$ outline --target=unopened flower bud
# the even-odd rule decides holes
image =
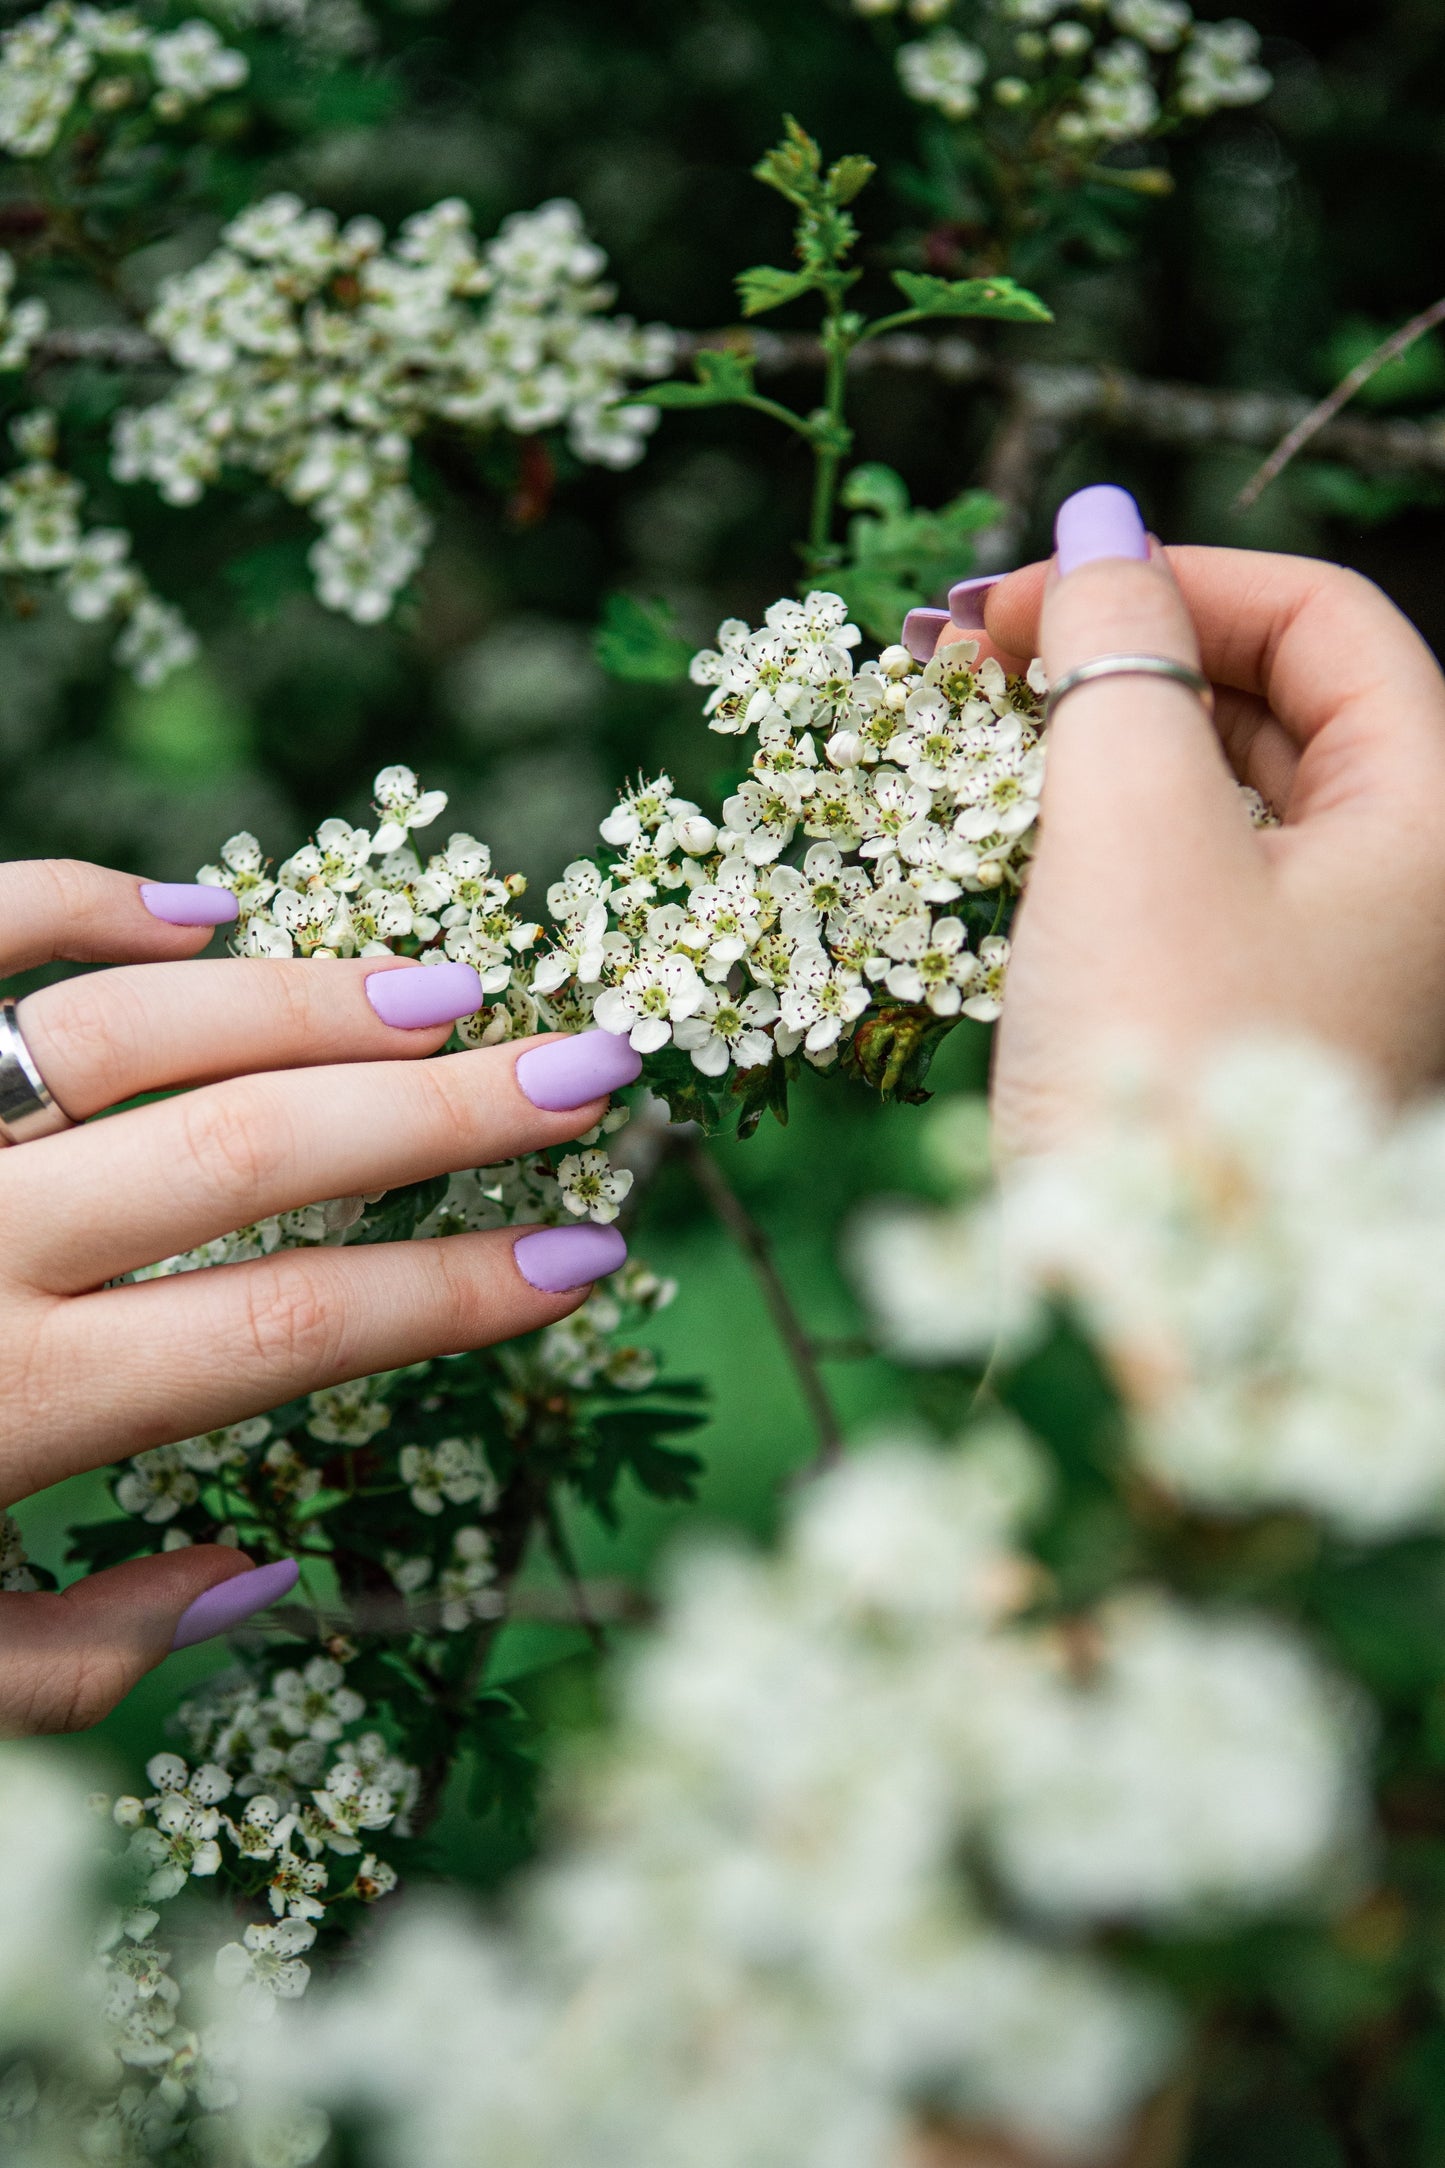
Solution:
[[[893,644],[883,650],[878,660],[877,668],[884,676],[895,679],[908,676],[913,668],[913,659],[907,648],[899,644]]]
[[[1029,85],[1021,78],[1014,76],[998,78],[993,87],[993,95],[998,104],[1008,107],[1014,107],[1026,102],[1029,96]]]
[[[682,817],[677,823],[674,830],[677,843],[688,856],[698,857],[706,855],[714,849],[717,841],[717,826],[700,813]]]
[[[997,861],[987,860],[980,864],[975,875],[976,882],[980,888],[992,888],[1000,885],[1003,879],[1003,870]]]
[[[126,1829],[138,1828],[144,1819],[145,1811],[142,1801],[133,1795],[122,1795],[116,1799],[111,1810],[112,1818],[119,1827]]]
[[[824,747],[827,761],[836,769],[855,767],[861,762],[863,749],[862,741],[858,734],[850,731],[840,731],[831,736]]]

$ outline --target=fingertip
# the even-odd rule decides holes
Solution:
[[[1048,585],[1053,569],[1051,560],[1036,562],[1012,572],[987,592],[984,605],[985,626],[991,641],[1000,652],[1029,660],[1038,652],[1040,619]]]

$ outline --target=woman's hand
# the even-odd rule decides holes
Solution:
[[[1202,666],[1217,689],[1214,723],[1187,688],[1157,679],[1119,677],[1085,685],[1063,700],[1050,726],[1039,847],[1019,914],[993,1078],[997,1133],[1006,1154],[1048,1147],[1075,1126],[1112,1048],[1148,1043],[1174,1064],[1190,1064],[1210,1041],[1250,1028],[1296,1029],[1332,1042],[1372,1065],[1397,1094],[1415,1090],[1445,1070],[1445,679],[1424,642],[1392,604],[1362,576],[1321,562],[1253,552],[1152,546],[1123,491],[1091,490],[1062,508],[1055,564],[1026,568],[994,585],[985,601],[988,640],[1006,659],[1041,654],[1051,680],[1096,655],[1147,652]],[[1280,829],[1253,829],[1235,781],[1252,783],[1284,820]]]
[[[19,1003],[16,1020],[50,1093],[76,1122],[138,1094],[194,1085],[178,1096],[0,1150],[0,1508],[84,1469],[228,1424],[330,1383],[505,1339],[566,1317],[626,1254],[616,1230],[590,1226],[459,1234],[442,1240],[306,1250],[113,1288],[108,1280],[236,1229],[317,1200],[372,1193],[571,1140],[602,1119],[610,1089],[633,1080],[641,1064],[626,1042],[600,1032],[416,1061],[444,1044],[454,1020],[481,1006],[481,984],[468,966],[425,967],[385,958],[342,962],[192,961],[211,929],[162,923],[143,903],[140,883],[120,873],[63,861],[0,865],[0,976],[58,957],[146,962],[50,985]],[[97,1720],[170,1649],[183,1613],[251,1563],[224,1546],[194,1546],[127,1563],[54,1593],[0,1593],[0,1733],[83,1727]],[[197,1640],[274,1598],[288,1571],[272,1565],[224,1596],[209,1595],[180,1637]]]

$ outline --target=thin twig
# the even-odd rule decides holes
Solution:
[[[1380,344],[1342,379],[1330,394],[1317,404],[1289,431],[1236,497],[1234,509],[1240,512],[1250,509],[1308,442],[1324,429],[1367,382],[1425,335],[1445,321],[1445,297],[1441,298]]]
[[[608,1647],[607,1636],[591,1605],[587,1589],[553,1497],[549,1491],[543,1509],[543,1525],[548,1547],[562,1577],[572,1604],[573,1621],[587,1636],[597,1654],[604,1655]]]
[[[731,1187],[711,1152],[699,1137],[680,1138],[679,1147],[696,1182],[728,1233],[734,1238],[751,1265],[802,1392],[819,1442],[813,1459],[801,1473],[805,1477],[821,1474],[838,1463],[843,1453],[842,1424],[820,1372],[817,1349],[796,1310],[774,1260],[770,1240]]]

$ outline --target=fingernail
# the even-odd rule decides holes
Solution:
[[[456,961],[441,964],[373,973],[365,979],[365,995],[379,1018],[387,1025],[402,1029],[421,1029],[455,1021],[475,1013],[482,1006],[484,997],[479,975],[472,966]]]
[[[1096,485],[1076,492],[1060,506],[1055,522],[1055,540],[1059,574],[1063,577],[1082,566],[1108,557],[1148,561],[1149,554],[1148,536],[1137,504],[1130,492],[1113,485]]]
[[[1001,571],[992,574],[972,578],[955,584],[949,591],[948,602],[950,616],[954,626],[967,630],[981,630],[985,628],[984,599],[991,587],[1008,576],[1008,572]]]
[[[523,1278],[538,1291],[557,1294],[574,1290],[620,1268],[628,1255],[626,1242],[614,1227],[586,1224],[542,1229],[521,1237],[514,1245],[514,1258]]]
[[[905,618],[901,633],[901,643],[916,660],[927,662],[933,655],[939,634],[951,622],[948,610],[920,607],[910,611]]]
[[[175,1629],[171,1648],[175,1652],[230,1630],[290,1592],[298,1584],[299,1564],[292,1558],[252,1568],[206,1590],[185,1609]]]
[[[141,882],[140,897],[144,906],[154,917],[167,923],[182,926],[213,926],[234,922],[239,914],[238,900],[231,890],[215,885]]]
[[[525,1051],[515,1065],[516,1080],[527,1098],[540,1110],[561,1112],[576,1109],[638,1079],[643,1061],[626,1036],[596,1028]]]

